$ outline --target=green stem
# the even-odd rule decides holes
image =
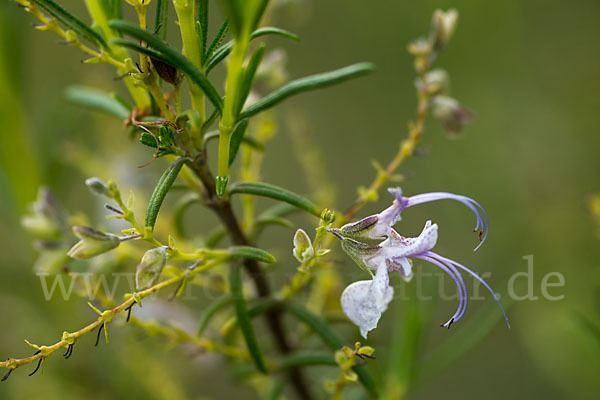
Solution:
[[[226,90],[222,117],[219,126],[220,135],[219,146],[218,171],[218,178],[226,183],[229,173],[229,151],[231,136],[237,120],[236,106],[240,88],[240,84],[243,71],[243,66],[244,58],[248,48],[250,37],[249,32],[241,32],[234,42],[230,60],[228,64],[228,70],[226,82]],[[225,186],[217,187],[219,196],[223,194],[225,190]]]
[[[175,10],[178,17],[183,47],[182,52],[191,62],[195,66],[202,72],[204,71],[202,65],[201,48],[198,36],[196,32],[195,8],[195,1],[191,0],[173,0]],[[205,105],[204,94],[199,86],[194,83],[188,81],[190,86],[190,92],[193,109],[199,112],[203,122],[205,119]]]
[[[111,52],[116,60],[123,61],[130,57],[124,48],[110,44],[111,39],[118,38],[113,31],[108,25],[108,19],[104,9],[99,0],[85,0],[88,11],[93,20],[95,25],[99,27],[107,41]],[[151,107],[150,99],[145,90],[135,85],[135,82],[132,77],[126,76],[124,79],[125,84],[133,99],[137,107],[141,109],[145,109]],[[118,74],[124,74],[128,72],[125,68],[118,68]]]

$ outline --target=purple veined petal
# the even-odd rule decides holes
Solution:
[[[488,216],[484,208],[476,201],[468,197],[446,192],[432,192],[417,195],[406,198],[406,208],[416,205],[439,200],[446,199],[456,200],[462,203],[472,210],[472,211],[476,216],[476,224],[474,231],[480,230],[480,244],[473,250],[475,251],[479,249],[479,248],[487,238],[489,231],[489,221]]]
[[[449,275],[453,280],[459,289],[460,295],[459,305],[455,314],[445,323],[441,325],[449,329],[451,324],[460,320],[466,311],[468,300],[468,293],[463,279],[459,272],[454,268],[445,264],[444,263],[433,258],[428,251],[425,255],[417,256],[417,258],[421,259],[437,266]]]
[[[470,269],[457,262],[442,256],[436,253],[429,251],[427,254],[427,256],[435,258],[449,265],[453,265],[466,272],[477,279],[481,283],[485,286],[487,290],[491,293],[501,310],[505,319],[508,328],[510,328],[510,324],[506,313],[499,299],[496,294],[488,284],[480,277],[476,273]]]

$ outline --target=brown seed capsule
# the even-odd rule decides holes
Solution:
[[[151,62],[159,76],[165,81],[173,85],[177,85],[179,81],[179,76],[177,68],[173,66],[153,58],[150,58]]]

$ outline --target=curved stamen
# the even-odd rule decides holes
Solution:
[[[462,284],[462,294],[464,297],[464,306],[462,310],[455,321],[457,321],[463,317],[466,312],[468,303],[468,292],[466,284],[461,274],[455,266],[450,263],[444,262],[440,260],[436,261],[441,262],[449,269],[455,274]]]
[[[422,255],[415,257],[423,260],[435,265],[441,269],[445,272],[452,278],[459,289],[460,295],[459,305],[457,310],[453,316],[445,323],[441,325],[448,328],[453,322],[457,321],[461,318],[464,313],[466,309],[466,302],[467,298],[466,291],[466,287],[461,277],[460,279],[455,276],[454,272],[443,263],[427,255]],[[460,274],[457,275],[460,277]]]
[[[479,235],[480,243],[474,250],[475,251],[481,246],[487,237],[489,230],[489,221],[488,216],[484,208],[476,201],[468,197],[446,192],[432,192],[408,197],[404,203],[406,208],[416,205],[439,200],[448,199],[459,201],[468,207],[476,215],[476,225],[473,231],[478,231],[481,226],[481,230]]]
[[[487,290],[491,293],[501,310],[504,316],[507,325],[510,329],[510,324],[508,318],[504,309],[497,295],[487,283],[473,271],[470,269],[457,262],[447,258],[439,255],[436,253],[430,251],[425,255],[432,257],[434,257],[443,262],[447,264],[451,264],[461,269],[476,278],[479,282],[485,286]]]

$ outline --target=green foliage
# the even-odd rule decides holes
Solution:
[[[416,380],[438,373],[479,342],[496,322],[489,319],[470,341],[450,341],[422,365],[417,359],[419,344],[430,316],[411,303],[397,326],[400,333],[388,352],[392,360],[381,380],[386,385],[379,389],[361,362],[371,358],[374,348],[356,343],[353,351],[325,316],[338,311],[330,298],[339,296],[340,275],[333,260],[327,257],[331,246],[329,232],[342,232],[338,226],[352,219],[357,211],[374,198],[404,159],[414,152],[429,107],[450,133],[458,133],[470,118],[468,111],[448,95],[449,81],[445,71],[429,69],[453,33],[457,12],[435,12],[430,38],[414,42],[408,49],[415,57],[418,112],[407,139],[387,168],[380,167],[372,185],[364,190],[346,214],[317,206],[313,201],[292,191],[260,181],[262,157],[279,119],[272,113],[261,113],[294,95],[340,83],[372,72],[375,66],[365,62],[281,84],[280,64],[264,63],[267,45],[251,41],[270,34],[298,41],[297,35],[276,27],[258,27],[268,0],[222,0],[226,17],[210,42],[208,0],[174,1],[183,50],[166,43],[168,19],[168,0],[155,0],[154,34],[146,24],[148,1],[128,0],[138,18],[139,26],[123,20],[120,1],[106,0],[86,3],[94,20],[91,28],[52,0],[34,0],[46,13],[74,32],[58,30],[39,14],[35,15],[46,24],[42,28],[66,36],[74,47],[92,57],[86,63],[106,63],[116,68],[136,102],[132,107],[115,95],[77,85],[66,90],[67,100],[126,121],[131,136],[140,132],[139,143],[156,150],[155,157],[168,156],[170,163],[154,187],[143,187],[146,180],[135,181],[150,195],[143,225],[137,222],[133,190],[125,202],[115,182],[92,177],[85,182],[94,193],[108,199],[109,216],[129,225],[117,235],[96,230],[83,225],[75,225],[72,232],[81,240],[73,246],[69,227],[86,217],[59,215],[49,195],[43,193],[22,222],[41,250],[38,272],[72,271],[70,256],[81,260],[95,258],[93,267],[114,271],[137,265],[136,285],[120,304],[111,296],[97,298],[107,310],[95,309],[98,319],[76,332],[65,332],[61,341],[51,346],[34,346],[39,352],[33,356],[0,362],[9,371],[37,360],[41,363],[61,347],[68,346],[67,355],[79,337],[99,328],[105,329],[115,316],[140,304],[144,297],[173,285],[171,300],[195,284],[219,292],[221,297],[202,308],[196,335],[163,323],[148,323],[133,316],[132,322],[151,333],[196,347],[203,352],[216,351],[237,362],[249,372],[243,378],[255,376],[256,370],[269,376],[246,380],[263,392],[271,385],[266,398],[278,398],[289,381],[303,399],[307,397],[300,369],[313,366],[333,366],[341,371],[335,394],[340,396],[345,385],[359,381],[372,398],[382,391],[391,398],[407,392]],[[274,255],[256,246],[273,248],[260,242],[263,232],[274,225],[297,228],[287,216],[301,210],[319,218],[312,230],[297,229],[294,237],[287,231],[288,248],[272,253],[294,255],[297,263],[285,268],[296,273],[289,283],[274,291],[270,274],[278,268],[262,265],[276,263]],[[191,204],[198,204],[214,213],[219,225],[207,219],[184,225]],[[358,242],[344,241],[341,246],[370,273],[363,259],[379,246],[352,247]],[[207,73],[229,56],[224,84]],[[218,175],[211,173],[214,155],[206,144],[219,136]],[[269,335],[257,336],[251,319],[266,316]],[[277,205],[257,215],[256,195],[277,201]],[[206,328],[224,320],[229,318],[221,328],[222,337],[216,337]],[[168,192],[178,197],[173,207],[162,207]],[[242,269],[257,292],[248,296]],[[313,164],[317,153],[303,150],[300,155]],[[99,52],[79,42],[79,36],[102,48]],[[152,100],[145,103],[134,95],[138,91]],[[159,78],[174,85],[164,91]],[[325,345],[313,350],[315,336]],[[230,167],[239,157],[238,166],[230,177]],[[166,222],[156,227],[159,211]],[[244,108],[249,97],[261,99]],[[229,180],[242,179],[226,190]],[[365,221],[374,226],[379,217]],[[289,373],[289,380],[274,374]],[[231,333],[241,332],[242,342]],[[316,185],[323,183],[317,171]],[[291,342],[300,350],[291,352]],[[233,39],[223,45],[228,34]],[[219,130],[207,132],[215,124]],[[229,286],[224,282],[228,270]],[[216,88],[225,88],[222,96]]]
[[[106,41],[101,35],[61,6],[52,0],[31,0],[67,27],[83,37],[87,40],[101,47],[108,48]]]
[[[289,97],[306,91],[313,90],[325,87],[367,74],[374,70],[373,64],[367,63],[360,63],[332,71],[314,75],[298,79],[288,83],[282,87],[264,97],[259,101],[245,109],[238,118],[248,118],[273,106]]]
[[[147,32],[128,22],[120,20],[113,20],[108,22],[110,27],[126,34],[128,34],[139,40],[143,41],[156,50],[158,59],[181,70],[195,82],[204,92],[208,98],[218,110],[222,110],[222,101],[216,90],[213,86],[206,78],[203,73],[194,66],[187,58],[164,42]],[[123,42],[117,42],[119,45]],[[137,48],[139,52],[142,49]],[[134,47],[132,43],[131,47]]]
[[[203,62],[206,60],[211,58],[224,39],[228,31],[229,27],[229,20],[225,19],[218,31],[215,37],[206,51],[201,58]]]
[[[267,373],[260,349],[258,345],[248,312],[245,299],[244,297],[241,276],[241,270],[239,265],[232,264],[230,268],[230,286],[231,294],[235,307],[237,319],[249,352],[254,362],[256,367],[260,372]]]
[[[267,263],[272,263],[276,262],[275,257],[265,251],[261,249],[249,246],[233,246],[229,248],[229,253],[231,257],[236,258],[241,258],[250,259]]]
[[[245,135],[248,125],[248,120],[242,120],[236,127],[233,131],[231,139],[230,146],[229,165],[233,164]]]
[[[230,187],[229,194],[249,194],[257,196],[266,197],[287,203],[296,207],[304,210],[316,216],[320,216],[321,210],[313,202],[306,198],[290,191],[271,184],[256,182],[241,182],[235,184]]]
[[[104,92],[100,90],[81,86],[70,86],[65,91],[65,98],[69,101],[82,106],[111,115],[121,120],[127,120],[129,116],[130,110],[113,95]]]
[[[179,158],[172,163],[165,171],[160,178],[153,192],[147,207],[145,222],[145,226],[151,230],[153,230],[160,209],[166,195],[173,184],[176,178],[187,159],[185,158]]]
[[[268,35],[276,35],[284,37],[295,41],[299,41],[301,39],[293,33],[279,28],[273,27],[263,27],[258,29],[251,33],[250,38],[253,39]],[[207,74],[217,65],[223,60],[230,54],[234,44],[234,41],[230,41],[225,44],[216,50],[212,56],[206,63],[206,68]]]

